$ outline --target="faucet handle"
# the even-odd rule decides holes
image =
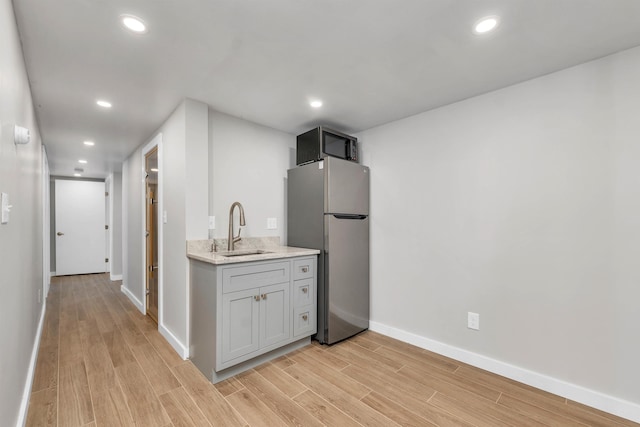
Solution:
[[[238,235],[234,237],[233,236],[233,241],[236,242],[240,241],[241,239],[240,235],[241,233],[241,229],[242,231],[241,227],[238,228],[239,232],[238,230]]]

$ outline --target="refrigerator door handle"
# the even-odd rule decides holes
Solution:
[[[333,214],[334,217],[338,219],[350,219],[363,220],[367,218],[367,215],[346,214]]]

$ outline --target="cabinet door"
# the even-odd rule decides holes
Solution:
[[[223,294],[222,309],[222,361],[227,362],[231,360],[258,350],[259,344],[260,304],[259,289],[251,289],[247,290]]]
[[[290,315],[289,283],[284,283],[260,288],[261,295],[260,320],[260,347],[266,347],[284,340],[288,340],[291,336]]]

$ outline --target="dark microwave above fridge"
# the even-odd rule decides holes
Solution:
[[[321,160],[327,156],[335,157],[355,162],[358,162],[357,138],[342,133],[322,126],[316,128],[297,136],[297,143],[296,164],[300,165]]]

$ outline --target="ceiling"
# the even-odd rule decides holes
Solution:
[[[353,133],[639,45],[640,45],[640,0],[151,0],[127,1],[55,0],[13,0],[41,135],[47,148],[52,175],[72,176],[74,167],[84,167],[86,177],[102,177],[121,168],[121,162],[139,145],[147,141],[185,96],[204,102],[214,109],[296,135],[320,123]],[[119,23],[120,14],[133,14],[145,20],[149,31],[143,35],[132,34]],[[473,23],[485,15],[498,15],[501,23],[494,32],[479,36],[472,32]],[[114,106],[106,111],[94,104],[99,97],[109,100]],[[319,98],[325,103],[319,110],[309,107],[310,99]],[[93,148],[82,145],[85,140],[96,141]],[[80,157],[89,161],[84,166],[77,163]]]

